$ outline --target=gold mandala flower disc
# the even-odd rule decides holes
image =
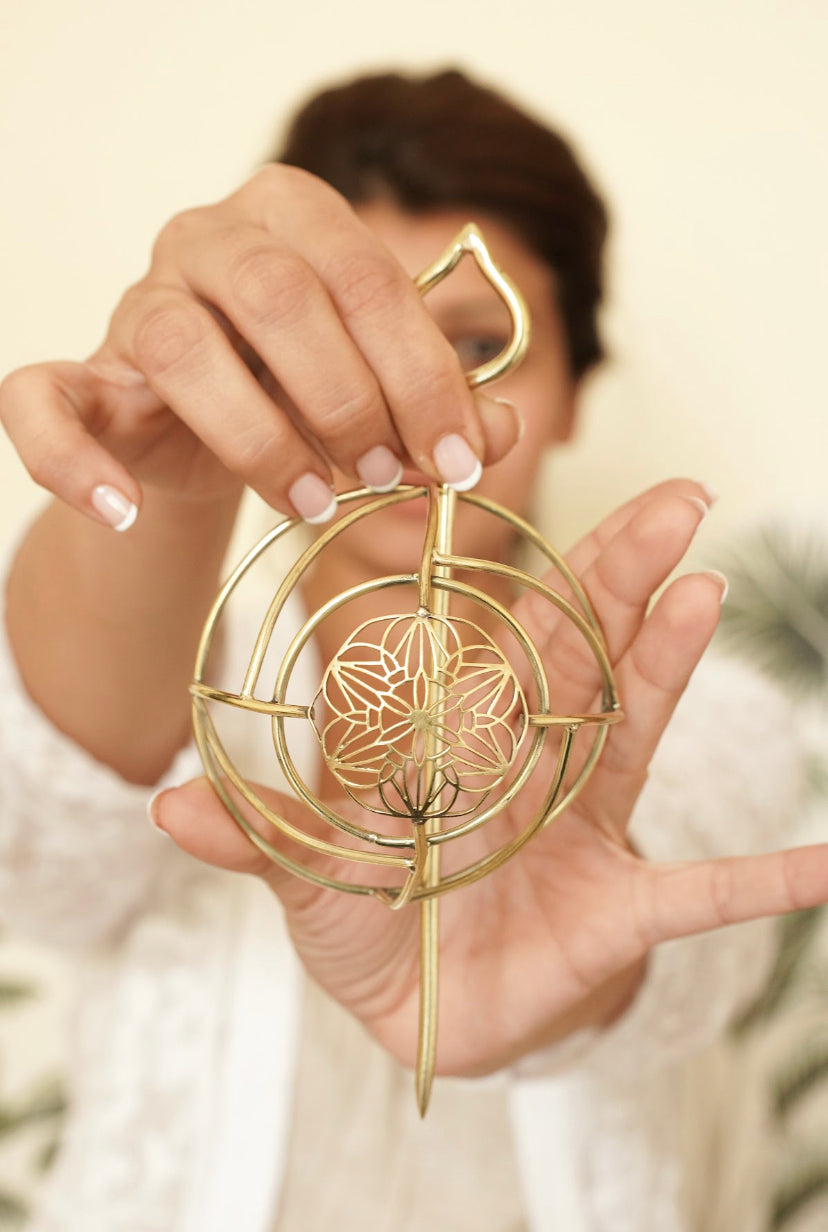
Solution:
[[[327,765],[354,801],[373,811],[418,822],[431,818],[454,818],[469,815],[507,775],[514,763],[527,730],[527,704],[516,674],[495,641],[467,620],[447,620],[424,611],[370,621],[349,637],[326,670],[309,713]]]

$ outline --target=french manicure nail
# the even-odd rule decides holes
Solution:
[[[108,485],[98,485],[93,490],[91,497],[91,502],[94,508],[107,523],[117,532],[126,532],[134,523],[138,514],[138,507],[116,488]]]
[[[464,438],[453,432],[442,437],[435,446],[433,457],[436,468],[443,482],[458,491],[468,491],[476,485],[482,475],[482,464]]]
[[[701,516],[696,528],[696,532],[701,527],[709,512],[709,507],[701,498],[693,496],[689,496],[684,498],[699,512]]]
[[[161,824],[158,813],[158,801],[167,789],[162,789],[154,793],[147,804],[147,816],[152,825],[161,833],[167,837],[171,837]]]
[[[705,494],[706,499],[709,507],[719,499],[719,493],[709,485],[701,481],[697,481],[699,486]]]
[[[707,570],[704,575],[715,581],[719,586],[721,590],[720,603],[724,605],[729,589],[729,583],[727,577],[721,572],[717,570]]]
[[[330,521],[336,512],[336,500],[332,489],[321,477],[309,471],[295,481],[288,492],[289,499],[300,517],[309,524],[320,524]]]
[[[521,411],[515,403],[503,398],[494,398],[478,392],[474,394],[476,404],[485,411],[486,407],[498,407],[498,413],[505,411],[510,414],[515,425],[515,442],[521,440],[525,432],[525,420]]]
[[[517,424],[517,441],[520,441],[524,436],[526,428],[526,423],[522,412],[516,404],[506,399],[498,398],[493,400],[498,404],[511,412]]]
[[[367,452],[356,462],[356,471],[363,483],[377,493],[389,492],[398,486],[403,473],[403,468],[400,461],[389,448],[380,444]]]

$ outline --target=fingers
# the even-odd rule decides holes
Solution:
[[[33,476],[69,503],[111,524],[125,525],[135,514],[141,492],[122,464],[111,458],[98,440],[101,420],[113,416],[112,386],[119,388],[115,429],[119,457],[148,464],[140,473],[158,475],[155,459],[162,461],[165,483],[191,471],[198,486],[193,444],[202,443],[231,475],[254,487],[273,507],[311,522],[325,521],[335,513],[331,466],[381,492],[395,487],[409,458],[426,474],[466,489],[476,483],[483,462],[498,461],[517,439],[520,427],[514,413],[470,392],[457,356],[426,310],[409,276],[339,195],[322,182],[296,169],[271,167],[222,204],[177,215],[160,234],[148,276],[127,292],[113,315],[105,343],[85,367],[65,365],[59,381],[50,366],[13,375],[0,396],[0,414]],[[174,432],[173,416],[189,431]]]
[[[98,442],[88,428],[97,425],[105,414],[102,381],[83,364],[55,363],[22,368],[11,374],[0,384],[0,419],[33,480],[79,511],[116,529],[125,530],[133,521],[141,502],[141,489],[129,471]]]
[[[508,411],[494,416],[489,402],[478,404],[469,390],[457,356],[426,310],[413,282],[393,256],[374,238],[343,199],[318,180],[294,169],[273,167],[219,206],[180,214],[160,235],[149,276],[126,296],[113,317],[102,359],[113,357],[143,373],[152,388],[222,461],[273,504],[315,521],[331,515],[329,461],[348,476],[384,491],[396,485],[408,458],[429,476],[466,489],[480,476],[481,462],[498,460],[517,438],[519,425]],[[258,357],[274,379],[268,398],[240,356],[238,339]],[[310,514],[307,499],[298,507],[297,492],[313,492],[322,504]]]
[[[361,459],[372,449],[384,449],[394,457],[398,474],[404,449],[376,375],[348,332],[325,285],[306,258],[266,232],[248,225],[229,229],[214,237],[198,234],[190,236],[177,255],[178,271],[192,292],[224,313],[239,335],[246,339],[282,387],[293,405],[302,409],[305,422],[324,452],[345,473],[358,478]]]
[[[181,289],[147,283],[135,288],[124,297],[110,324],[104,360],[109,352],[144,374],[151,389],[230,471],[241,477],[274,507],[314,522],[329,518],[334,510],[330,468],[253,376],[209,310]]]
[[[358,218],[348,204],[328,186],[303,171],[275,165],[264,169],[243,191],[265,228],[284,237],[304,255],[324,284],[349,334],[377,377],[391,415],[411,458],[427,475],[460,486],[469,486],[484,456],[485,444],[481,424],[462,369],[453,349],[427,312],[410,276]]]
[[[828,902],[828,843],[766,854],[709,860],[690,864],[648,867],[646,885],[640,900],[641,914],[648,948],[656,943],[710,930],[721,926],[813,907]]]
[[[612,512],[590,533],[578,542],[567,554],[567,562],[578,577],[583,577],[599,555],[612,541],[619,532],[647,505],[668,495],[680,496],[702,501],[709,509],[716,500],[716,494],[703,484],[684,478],[670,478],[636,495]]]
[[[616,679],[624,710],[624,721],[611,728],[602,756],[574,807],[602,829],[616,835],[624,830],[645,780],[649,764],[665,728],[715,630],[720,615],[723,590],[721,577],[709,574],[683,576],[666,589],[616,669]]]
[[[640,629],[652,595],[681,561],[706,513],[701,487],[680,479],[660,486],[617,512],[573,555],[582,581],[602,628],[612,664],[620,660]],[[579,629],[544,598],[529,592],[514,609],[544,657],[553,708],[560,713],[581,713],[592,704],[600,682],[594,653]],[[559,574],[550,574],[552,587],[559,585]],[[586,569],[579,569],[591,555],[591,561]]]

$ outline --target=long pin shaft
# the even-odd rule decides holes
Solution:
[[[416,1098],[421,1117],[425,1116],[428,1106],[435,1072],[438,1016],[439,976],[439,899],[432,896],[421,903],[420,927],[419,1020],[418,1046],[416,1068]],[[432,850],[431,857],[438,854]]]
[[[418,1046],[415,1077],[417,1102],[421,1117],[426,1115],[435,1072],[438,1019],[439,981],[439,899],[434,895],[422,901],[420,908],[420,965],[419,984],[420,992]],[[435,566],[432,559],[434,551],[444,554],[450,554],[457,495],[454,490],[444,486],[438,490],[430,489],[429,527],[426,537],[421,578],[421,603],[433,616],[445,617],[449,610],[449,591],[430,585],[433,577],[447,576],[449,570],[444,566]],[[424,881],[428,887],[436,886],[440,879],[440,847],[432,843],[427,859]],[[439,833],[440,821],[438,816],[428,818],[422,823],[427,837]],[[440,691],[436,684],[429,700],[430,706],[440,701]],[[439,797],[434,806],[439,813]],[[442,629],[438,622],[434,630]]]

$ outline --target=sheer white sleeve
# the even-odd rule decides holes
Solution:
[[[146,805],[154,789],[131,784],[97,761],[52,724],[27,695],[9,644],[4,617],[0,622],[0,917],[11,927],[37,939],[72,948],[98,945],[114,937],[141,907],[162,861],[182,858],[174,845],[147,822]],[[182,750],[158,786],[171,785],[200,774],[200,763],[193,746]]]

